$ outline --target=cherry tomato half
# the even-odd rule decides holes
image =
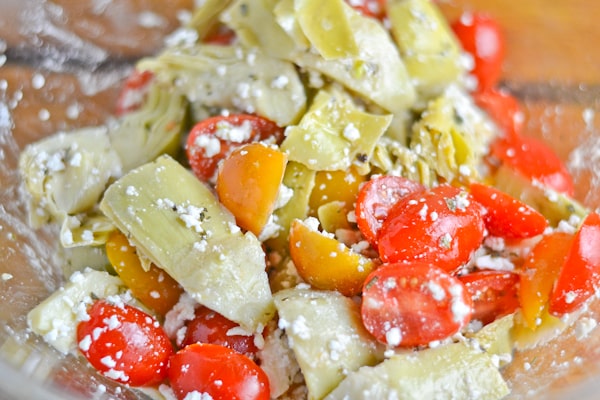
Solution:
[[[355,211],[357,224],[359,229],[364,237],[373,247],[377,248],[377,237],[382,224],[389,212],[390,208],[398,202],[403,197],[411,193],[425,190],[425,187],[419,183],[403,177],[396,176],[382,175],[373,178],[361,186],[356,201]]]
[[[170,358],[169,380],[177,399],[182,400],[191,393],[196,392],[210,395],[212,400],[270,400],[270,388],[268,378],[264,371],[248,357],[226,347],[214,344],[205,344],[195,343],[180,350]]]
[[[478,79],[478,90],[486,90],[496,86],[501,75],[502,64],[504,60],[505,48],[505,41],[499,24],[491,17],[482,13],[476,12],[464,12],[459,19],[450,24],[452,28],[462,45],[463,49],[472,55],[474,60],[474,67],[471,73]]]
[[[185,336],[182,345],[183,347],[195,343],[209,343],[216,344],[227,347],[240,353],[252,357],[258,350],[254,342],[254,335],[241,334],[241,329],[239,325],[216,312],[204,306],[201,306],[196,309],[194,319],[188,322]]]
[[[562,266],[550,297],[549,312],[556,317],[575,311],[592,296],[600,285],[600,214],[592,211],[586,218],[575,235],[573,242],[565,261]]]
[[[235,115],[210,117],[196,124],[191,130],[186,143],[186,154],[193,172],[201,181],[208,181],[214,178],[217,170],[218,163],[239,146],[246,143],[269,140],[278,144],[283,138],[283,130],[273,122],[258,116],[246,114],[237,114]]]
[[[386,0],[346,0],[354,9],[358,11],[365,16],[370,17],[376,18],[380,20],[384,19],[386,15],[385,6]]]
[[[169,358],[174,352],[170,341],[166,334],[155,319],[137,308],[127,305],[117,305],[111,304],[104,300],[97,300],[88,311],[89,320],[80,322],[77,327],[77,338],[79,345],[79,349],[92,366],[105,376],[119,382],[133,386],[151,386],[159,383],[167,377],[168,371]]]
[[[492,164],[500,162],[505,164],[531,181],[536,182],[548,188],[571,197],[574,195],[574,185],[573,180],[565,165],[550,147],[540,140],[533,137],[521,136],[513,136],[511,137],[499,138],[492,142],[490,149],[491,160]]]
[[[137,109],[140,107],[148,91],[150,84],[154,77],[154,74],[150,71],[144,71],[134,70],[126,80],[119,94],[116,105],[116,115],[120,116]]]
[[[481,245],[484,235],[483,208],[465,191],[449,185],[441,185],[421,192],[412,193],[404,197],[391,208],[381,227],[378,238],[378,247],[380,256],[384,262],[420,261],[430,263],[450,273],[456,272],[462,265],[468,261],[473,251]]]
[[[535,209],[508,194],[503,192],[496,188],[479,183],[472,183],[470,186],[470,192],[474,199],[485,207],[486,211],[484,217],[485,225],[490,235],[508,238],[527,238],[542,234],[548,225],[548,222],[544,216]]]
[[[484,91],[474,92],[473,97],[477,105],[486,112],[501,130],[502,134],[509,137],[517,135],[521,133],[524,117],[519,103],[515,97],[511,95],[508,91],[500,89],[491,88]]]
[[[426,345],[433,341],[442,340],[460,331],[470,320],[472,309],[471,297],[460,281],[442,270],[426,263],[414,262],[412,263],[401,263],[385,264],[371,273],[364,283],[361,310],[362,321],[367,330],[378,340],[390,346],[411,346]]]
[[[488,270],[482,270],[460,276],[458,279],[465,285],[467,292],[471,295],[473,303],[473,312],[472,319],[482,322],[484,325],[494,321],[496,318],[513,313],[519,306],[518,290],[519,274],[511,272]]]

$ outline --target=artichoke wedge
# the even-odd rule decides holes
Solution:
[[[333,88],[319,91],[310,108],[297,126],[291,126],[286,129],[286,138],[281,145],[281,149],[288,152],[290,160],[299,162],[311,169],[318,170],[344,170],[353,165],[365,166],[371,156],[376,143],[388,127],[392,119],[392,115],[377,115],[368,113],[361,110],[355,105],[351,97],[344,92]]]
[[[131,241],[142,254],[173,277],[195,300],[251,331],[268,322],[273,316],[274,306],[265,268],[265,255],[258,240],[251,233],[243,234],[235,224],[235,219],[217,200],[211,190],[171,157],[165,155],[152,162],[144,165],[128,173],[108,188],[99,207]]]
[[[170,47],[157,57],[141,60],[138,64],[138,69],[154,71],[157,81],[174,86],[184,94],[191,103],[204,106],[239,110],[245,112],[258,114],[277,123],[282,127],[298,122],[306,107],[306,94],[298,73],[293,65],[289,62],[268,57],[259,53],[236,46],[199,45],[190,47]]]
[[[281,290],[274,295],[279,318],[279,326],[283,328],[289,338],[289,342],[303,373],[309,393],[309,399],[321,399],[341,382],[347,374],[366,365],[374,365],[383,359],[384,346],[376,342],[363,326],[360,317],[360,310],[358,304],[336,291],[320,291],[298,288]]]
[[[68,133],[61,132],[27,146],[20,156],[19,165],[25,187],[29,194],[30,224],[36,228],[53,221],[62,222],[66,216],[85,212],[93,208],[110,182],[121,174],[122,169],[121,160],[110,141],[109,130],[104,127],[91,127]]]

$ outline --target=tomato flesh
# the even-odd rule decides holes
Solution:
[[[204,344],[196,343],[185,347],[171,357],[170,362],[169,377],[173,391],[179,400],[191,398],[190,393],[207,394],[214,400],[269,400],[270,394],[268,378],[262,369],[246,356],[226,347],[214,344]]]
[[[451,27],[459,40],[464,50],[473,56],[474,62],[472,73],[477,79],[478,83],[478,90],[483,91],[495,87],[497,84],[501,75],[505,52],[505,41],[499,24],[492,18],[484,13],[474,12],[464,12],[459,19],[451,23]]]
[[[376,248],[378,243],[377,238],[383,222],[386,218],[391,208],[403,197],[411,193],[425,190],[425,187],[419,183],[403,177],[387,175],[382,175],[373,178],[361,186],[360,190],[357,196],[355,210],[357,225],[362,234],[371,245]]]
[[[385,4],[387,0],[351,0],[353,1],[347,0],[347,1],[354,9],[358,11],[365,16],[375,18],[380,20],[384,19],[386,15],[385,8]]]
[[[482,270],[463,275],[459,277],[460,281],[464,284],[473,301],[473,312],[472,319],[480,321],[484,325],[492,322],[498,318],[512,313],[517,310],[519,306],[518,287],[520,277],[517,273],[491,270]]]
[[[154,77],[154,74],[150,71],[144,71],[134,70],[126,80],[117,99],[115,114],[120,116],[136,110],[140,107],[148,91],[150,84]]]
[[[371,273],[364,283],[361,310],[362,321],[367,330],[379,341],[393,347],[398,346],[413,346],[426,345],[434,341],[442,340],[458,332],[470,321],[472,306],[471,298],[464,286],[457,278],[427,263],[415,262],[385,264]]]
[[[421,192],[415,192],[404,197],[391,208],[381,227],[378,238],[378,247],[380,256],[384,262],[409,262],[418,261],[431,263],[448,272],[453,273],[469,260],[472,254],[482,243],[484,236],[483,208],[465,191],[448,185],[441,185]]]
[[[199,179],[206,182],[211,181],[216,175],[218,163],[234,150],[243,144],[252,142],[269,140],[275,143],[280,143],[283,138],[283,130],[273,122],[258,116],[246,114],[235,114],[235,115],[211,117],[197,123],[190,131],[186,144],[186,154],[192,170]]]
[[[224,346],[250,357],[254,356],[258,349],[254,342],[254,335],[244,335],[234,330],[241,329],[239,325],[216,312],[204,306],[201,306],[196,309],[194,319],[188,322],[185,336],[182,345],[183,347],[195,343],[210,343]]]
[[[485,207],[486,211],[484,217],[485,225],[490,235],[508,238],[527,238],[542,234],[548,226],[548,222],[542,214],[528,205],[496,188],[479,183],[472,183],[470,186],[470,192],[474,199]]]
[[[77,338],[79,345],[79,349],[92,366],[105,376],[119,382],[133,386],[151,386],[159,383],[167,377],[168,371],[169,359],[173,352],[171,342],[164,331],[153,317],[138,309],[128,305],[113,305],[104,300],[98,300],[88,310],[89,320],[80,322],[77,327]]]
[[[583,305],[595,292],[600,285],[600,240],[600,214],[592,211],[586,218],[575,235],[573,242],[565,261],[562,266],[550,297],[549,310],[552,315],[559,316],[575,311]]]

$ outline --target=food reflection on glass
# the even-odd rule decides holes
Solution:
[[[511,362],[513,350],[538,347],[573,325],[593,299],[600,280],[600,216],[574,200],[574,183],[564,164],[543,141],[524,135],[519,102],[498,86],[505,49],[500,26],[488,15],[466,12],[457,21],[446,21],[432,0],[346,2],[342,0],[205,1],[158,55],[140,59],[117,101],[117,119],[106,124],[49,136],[26,147],[19,160],[32,226],[58,225],[66,283],[28,313],[28,327],[60,352],[82,355],[101,375],[159,398],[321,399],[426,398],[503,398],[511,393],[504,371]]]

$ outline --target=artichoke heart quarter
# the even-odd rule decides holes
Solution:
[[[99,207],[112,222],[130,238],[140,252],[171,275],[196,301],[238,323],[246,329],[253,330],[269,321],[275,311],[265,267],[265,255],[257,238],[249,233],[245,234],[236,226],[234,217],[222,207],[209,188],[169,156],[165,155],[153,161],[131,171],[108,188]]]

